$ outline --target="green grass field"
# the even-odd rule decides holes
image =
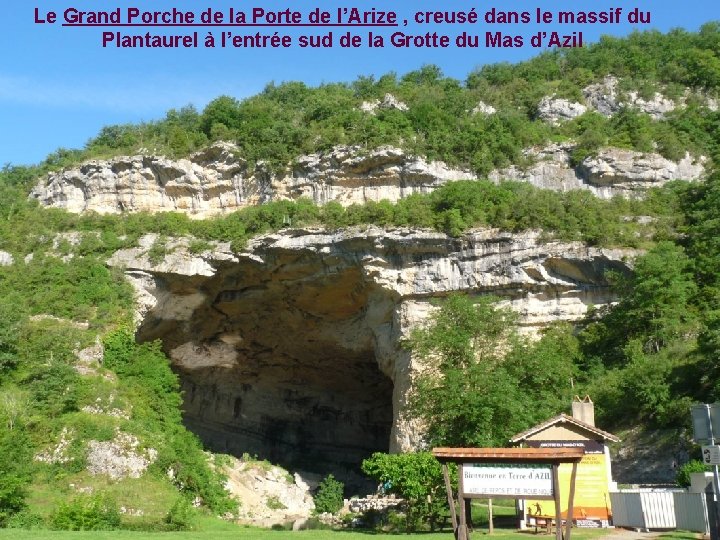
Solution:
[[[252,527],[245,527],[206,518],[198,521],[196,530],[181,532],[90,531],[81,532],[37,530],[0,529],[0,540],[156,540],[231,540],[368,540],[372,537],[383,537],[389,540],[396,539],[421,540],[453,540],[453,533],[448,529],[438,533],[394,534],[381,534],[370,531],[334,530],[279,531]],[[535,534],[530,531],[521,532],[509,529],[495,529],[494,534],[488,536],[487,529],[476,529],[471,535],[471,539],[502,540],[554,540],[555,535]],[[619,530],[573,529],[572,540],[594,540],[621,532]],[[650,536],[664,540],[694,540],[700,538],[699,534],[677,531]]]
[[[386,535],[375,534],[370,532],[314,530],[296,532],[229,526],[225,528],[216,528],[186,532],[158,533],[123,531],[89,531],[85,532],[47,531],[0,530],[0,539],[25,540],[122,540],[126,539],[139,540],[177,540],[188,539],[211,540],[280,540],[284,539],[305,540],[367,540],[373,536],[380,536],[421,540],[453,540],[453,535],[449,530],[441,533],[430,533]],[[504,531],[497,531],[490,537],[494,540],[531,540],[536,534]],[[602,535],[601,531],[573,531],[572,539],[577,540],[590,540]],[[487,531],[475,531],[470,538],[488,537]],[[554,539],[554,535],[550,536],[538,534],[538,540]]]
[[[275,530],[237,525],[204,515],[196,515],[194,530],[179,532],[151,532],[126,530],[110,531],[62,531],[38,530],[0,529],[0,540],[182,540],[187,539],[210,540],[368,540],[373,537],[402,540],[453,540],[452,530],[448,526],[441,532],[423,532],[411,534],[399,533],[381,533],[370,530],[308,530],[295,532],[284,530]],[[487,529],[487,506],[485,501],[473,501],[473,514],[474,530],[471,534],[471,540],[554,540],[555,534],[548,535],[541,532],[536,534],[531,530],[521,532],[514,529],[514,501],[507,501],[499,499],[494,506],[495,533],[489,535]],[[572,529],[572,540],[598,540],[620,532],[620,530]],[[676,531],[659,534],[660,540],[693,540],[699,538],[698,534]],[[618,540],[622,540],[622,536],[618,535]]]

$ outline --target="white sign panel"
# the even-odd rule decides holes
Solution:
[[[702,452],[703,462],[708,465],[720,465],[720,446],[715,445],[713,446],[702,446]]]
[[[530,496],[553,496],[551,466],[539,464],[462,464],[463,495],[511,496],[515,497]]]

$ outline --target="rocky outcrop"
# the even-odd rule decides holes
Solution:
[[[697,181],[701,179],[705,172],[704,163],[706,158],[694,158],[688,154],[678,162],[671,161],[655,153],[645,153],[615,148],[603,148],[594,156],[588,157],[575,167],[572,163],[571,154],[574,147],[571,143],[556,143],[544,147],[527,149],[524,154],[532,164],[527,169],[514,166],[491,172],[490,179],[496,181],[506,179],[526,181],[540,188],[566,191],[574,189],[588,189],[600,198],[610,198],[616,195],[631,197],[641,195],[648,187],[659,186],[671,180]]]
[[[668,113],[674,110],[678,105],[672,100],[666,97],[659,92],[655,92],[652,98],[646,100],[641,97],[637,91],[631,91],[623,95],[619,88],[620,80],[612,76],[607,76],[603,81],[588,86],[582,91],[589,106],[604,116],[611,116],[624,107],[633,108],[649,115],[656,120],[662,119]]]
[[[565,121],[570,120],[583,114],[587,111],[587,107],[580,103],[574,102],[564,99],[545,96],[540,102],[538,106],[538,117],[544,121],[554,125],[558,125]]]
[[[280,465],[323,473],[331,472],[353,485],[358,485],[357,464],[374,451],[409,449],[419,443],[419,432],[401,415],[417,364],[400,344],[411,329],[422,323],[434,308],[431,301],[457,290],[472,295],[494,294],[520,314],[522,328],[532,332],[554,321],[581,319],[590,305],[601,307],[614,299],[604,275],[609,270],[626,272],[634,251],[591,248],[576,242],[540,242],[540,232],[513,234],[492,230],[479,230],[457,239],[435,232],[370,227],[334,232],[317,229],[288,230],[255,238],[242,253],[233,254],[225,243],[199,256],[187,252],[188,239],[173,239],[166,260],[152,263],[144,246],[117,252],[108,263],[124,269],[146,299],[137,334],[140,340],[160,339],[182,380],[187,424],[215,450],[234,454],[255,453]],[[143,239],[142,246],[152,245],[153,237]]]
[[[10,266],[14,263],[14,259],[12,255],[10,253],[3,251],[0,250],[0,266]]]
[[[137,156],[91,161],[76,168],[50,174],[33,189],[31,196],[39,200],[41,204],[74,212],[94,211],[100,213],[179,211],[201,218],[269,201],[307,197],[319,205],[334,201],[344,206],[382,200],[396,201],[415,193],[427,193],[450,181],[478,179],[473,173],[410,155],[398,148],[387,146],[368,151],[357,147],[339,146],[328,152],[302,156],[296,159],[289,174],[273,175],[260,164],[251,171],[237,154],[237,148],[228,143],[218,143],[186,159],[172,160],[155,156]],[[687,156],[677,164],[656,154],[646,154],[610,148],[602,150],[596,157],[574,168],[570,162],[572,142],[528,149],[525,154],[534,164],[526,169],[513,167],[491,172],[492,180],[513,179],[527,181],[539,187],[556,190],[589,189],[599,196],[636,195],[643,189],[674,179],[691,181],[701,178],[704,172],[703,161]]]
[[[481,101],[471,110],[471,114],[479,114],[487,116],[491,115],[496,113],[496,108],[482,101]]]
[[[597,156],[586,158],[577,169],[580,175],[591,185],[600,190],[606,187],[626,191],[638,191],[646,188],[650,185],[661,185],[668,181],[676,179],[683,180],[698,180],[704,172],[703,160],[696,160],[687,153],[684,158],[677,162],[670,161],[657,154],[645,154],[629,150],[615,149],[606,149],[599,152]]]
[[[386,110],[393,109],[401,111],[408,111],[408,106],[391,94],[387,92],[382,100],[376,100],[364,102],[360,105],[360,110],[361,110],[370,114],[375,114],[378,109],[384,109]]]
[[[613,476],[629,484],[658,484],[675,485],[676,476],[681,466],[688,462],[693,454],[693,445],[690,441],[690,434],[681,429],[649,429],[641,426],[637,426],[622,434],[622,443],[611,446]]]
[[[235,155],[236,147],[227,143],[219,143],[186,159],[172,160],[163,157],[143,155],[120,157],[109,160],[95,160],[89,161],[76,168],[49,174],[47,178],[39,183],[31,193],[41,204],[65,209],[72,212],[94,211],[102,214],[129,211],[183,211],[196,216],[201,216],[219,212],[228,208],[234,209],[249,204],[257,204],[268,199],[265,192],[269,187],[265,181],[245,181],[245,162]]]
[[[134,435],[116,430],[115,437],[109,441],[98,441],[92,440],[88,441],[87,469],[90,474],[106,476],[113,480],[118,480],[126,478],[139,478],[157,457],[157,451],[152,448],[142,448],[138,439]]]
[[[471,172],[451,168],[442,162],[429,162],[421,158],[411,156],[399,148],[387,146],[369,152],[357,147],[338,147],[328,153],[303,156],[297,159],[291,176],[275,180],[271,186],[276,198],[289,198],[308,197],[320,205],[334,200],[345,206],[355,203],[362,204],[368,201],[378,201],[384,199],[395,201],[414,193],[428,193],[448,181],[457,180],[477,179]]]
[[[299,474],[291,475],[288,471],[264,461],[252,460],[246,456],[240,459],[230,457],[222,458],[229,462],[222,467],[222,472],[227,478],[225,486],[229,493],[240,503],[237,512],[237,522],[269,527],[278,524],[284,524],[306,519],[310,516],[315,507],[309,486]]]

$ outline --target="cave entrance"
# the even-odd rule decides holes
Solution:
[[[385,311],[372,302],[358,269],[346,268],[342,271],[306,279],[289,279],[276,275],[269,280],[266,273],[255,282],[247,272],[237,276],[225,275],[214,290],[203,292],[203,296],[214,300],[196,308],[187,324],[170,330],[163,321],[150,334],[162,334],[163,343],[181,379],[186,425],[214,451],[241,456],[246,453],[278,464],[290,470],[334,475],[351,488],[363,486],[365,481],[360,473],[361,461],[377,451],[388,451],[393,417],[393,381],[379,369],[375,352],[377,328],[392,318],[392,309]]]
[[[210,369],[181,373],[185,399],[185,424],[214,451],[240,456],[245,453],[269,460],[293,471],[299,470],[323,474],[331,473],[347,482],[358,484],[359,464],[376,451],[387,451],[392,421],[392,382],[380,372],[372,355],[350,354],[327,347],[327,357],[313,365],[285,359],[258,367],[257,371]]]

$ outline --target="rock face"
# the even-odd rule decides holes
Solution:
[[[578,168],[579,174],[591,185],[601,191],[606,188],[618,190],[637,191],[644,189],[649,185],[661,185],[673,179],[692,180],[699,179],[704,172],[703,161],[696,161],[688,154],[678,162],[668,160],[657,154],[643,154],[629,150],[613,149],[606,149],[594,157],[586,158]]]
[[[374,115],[378,109],[395,109],[401,111],[408,111],[408,106],[403,102],[398,100],[396,97],[389,93],[387,93],[382,100],[375,100],[367,102],[363,102],[360,106],[360,110]]]
[[[87,467],[88,472],[93,475],[104,475],[113,480],[118,480],[126,478],[139,478],[155,460],[157,456],[157,452],[154,448],[140,449],[140,442],[134,435],[118,431],[111,441],[96,441],[92,440],[88,442]]]
[[[565,191],[575,189],[588,189],[600,198],[610,198],[616,195],[629,197],[641,195],[644,190],[650,187],[659,186],[671,180],[695,181],[703,178],[705,158],[696,159],[688,154],[678,162],[670,161],[655,153],[646,154],[634,151],[615,148],[601,149],[596,156],[587,158],[575,167],[571,162],[572,143],[556,143],[545,147],[528,149],[524,153],[534,164],[524,170],[514,166],[490,173],[490,179],[494,181],[509,179],[526,181],[540,188]]]
[[[410,156],[400,149],[392,147],[384,147],[365,153],[358,147],[339,147],[325,154],[314,154],[298,158],[291,176],[274,181],[272,187],[276,198],[290,198],[307,197],[320,204],[335,201],[345,206],[386,199],[396,201],[414,193],[428,193],[448,181],[477,179],[471,172],[451,168],[442,162],[428,162],[423,159]]]
[[[374,451],[410,449],[420,443],[418,431],[402,417],[416,363],[400,344],[411,329],[421,323],[434,308],[430,301],[455,291],[496,295],[520,314],[523,327],[529,332],[557,320],[578,321],[590,305],[600,306],[614,300],[604,276],[607,270],[626,272],[634,251],[589,248],[579,243],[539,242],[539,233],[512,234],[483,229],[456,239],[440,233],[405,229],[387,230],[372,227],[333,232],[318,229],[288,230],[254,239],[243,253],[234,254],[222,243],[200,256],[187,252],[188,239],[175,239],[165,260],[153,265],[146,253],[154,238],[144,238],[141,247],[117,252],[108,263],[124,269],[145,299],[138,331],[139,340],[160,339],[182,379],[187,424],[214,449],[238,455],[248,452],[295,469],[334,474],[353,484],[358,463]]]
[[[238,522],[268,527],[275,525],[306,519],[310,516],[315,507],[308,484],[297,473],[293,476],[283,469],[265,462],[245,459],[230,458],[230,462],[222,468],[223,474],[227,477],[226,488],[240,503],[238,513]]]
[[[554,125],[558,125],[563,122],[572,119],[585,113],[587,109],[585,105],[564,99],[551,97],[544,97],[538,106],[538,116],[543,120]]]
[[[179,211],[200,218],[277,199],[292,199],[305,196],[320,204],[335,200],[344,205],[386,199],[394,201],[411,194],[428,192],[451,180],[475,179],[470,172],[450,168],[442,162],[431,162],[408,155],[396,147],[382,147],[366,153],[358,147],[338,147],[331,152],[298,157],[289,174],[278,176],[271,175],[261,163],[251,171],[237,154],[237,147],[228,143],[218,143],[186,159],[172,160],[156,156],[132,156],[90,161],[76,168],[50,174],[30,192],[42,205],[66,209],[71,212],[95,211],[101,214],[144,211]]]
[[[401,149],[388,146],[369,151],[356,147],[340,146],[326,153],[301,156],[295,161],[289,174],[274,176],[261,164],[251,171],[237,154],[237,148],[228,143],[217,143],[187,159],[173,160],[155,156],[136,156],[90,161],[76,168],[50,174],[33,189],[31,195],[43,205],[65,209],[72,212],[94,211],[100,213],[179,211],[201,218],[269,201],[307,197],[319,205],[334,201],[344,206],[382,200],[396,201],[414,193],[428,193],[449,181],[478,179],[473,173],[409,155]],[[490,173],[491,180],[512,179],[527,181],[539,187],[556,190],[589,189],[599,196],[636,195],[643,189],[673,179],[693,181],[704,175],[703,161],[687,156],[677,164],[656,154],[646,154],[610,148],[602,150],[598,156],[575,167],[570,164],[571,142],[529,149],[524,153],[536,163],[526,170],[512,167]],[[0,264],[10,261],[0,255]]]
[[[622,435],[622,443],[611,450],[613,474],[614,478],[621,478],[623,483],[636,484],[664,484],[673,485],[680,467],[689,461],[692,454],[692,445],[689,434],[679,429],[647,430],[636,427]]]
[[[678,105],[672,100],[657,92],[648,100],[644,99],[635,91],[631,91],[623,96],[618,86],[620,82],[616,77],[608,76],[602,82],[590,85],[582,91],[589,106],[604,116],[611,116],[619,111],[623,107],[631,107],[649,115],[656,120],[662,119],[667,113],[673,111]]]
[[[72,212],[93,211],[103,214],[127,211],[150,211],[177,210],[200,216],[267,200],[265,193],[266,182],[243,182],[245,163],[234,155],[235,148],[231,144],[219,143],[189,158],[175,161],[156,156],[137,156],[121,157],[110,160],[92,160],[77,168],[51,174],[32,191],[30,195],[45,205],[62,208]]]

